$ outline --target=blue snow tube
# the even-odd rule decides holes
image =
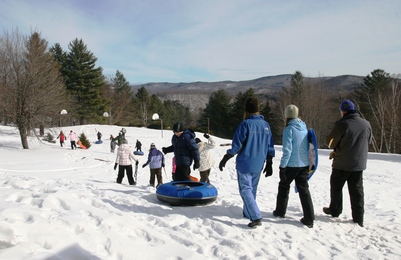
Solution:
[[[157,198],[159,201],[175,206],[182,206],[180,205],[188,206],[205,205],[214,202],[217,198],[218,193],[216,188],[212,185],[207,183],[202,182],[184,181],[174,181],[172,182],[163,184],[158,187],[156,192]]]

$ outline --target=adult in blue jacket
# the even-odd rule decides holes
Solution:
[[[240,194],[243,201],[243,216],[248,218],[251,222],[247,225],[253,228],[261,225],[262,215],[256,202],[256,194],[261,172],[266,161],[266,165],[263,171],[267,177],[272,175],[272,159],[275,155],[274,144],[271,130],[269,124],[265,121],[263,116],[259,114],[259,100],[255,97],[251,97],[246,99],[244,106],[244,119],[237,128],[232,141],[232,148],[228,150],[226,154],[221,161],[218,168],[222,171],[227,161],[232,157],[237,154],[236,163],[237,176]]]
[[[188,129],[185,130],[183,125],[180,123],[176,123],[173,127],[174,134],[171,141],[172,145],[168,147],[163,147],[162,150],[164,154],[174,152],[176,166],[176,170],[174,175],[174,181],[189,180],[190,173],[191,171],[190,167],[193,161],[194,162],[193,167],[194,170],[199,168],[200,164],[200,155],[198,150],[198,146],[195,141],[195,134],[192,130]]]
[[[283,153],[280,163],[279,171],[280,179],[276,204],[276,208],[273,212],[273,216],[285,218],[288,202],[290,187],[290,185],[294,179],[298,190],[304,216],[300,221],[309,228],[313,228],[314,216],[314,209],[311,196],[309,190],[308,180],[307,180],[309,172],[309,148],[308,131],[306,125],[302,120],[298,118],[298,108],[294,105],[288,105],[285,110],[286,126],[284,130],[282,139]]]

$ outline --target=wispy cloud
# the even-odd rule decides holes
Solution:
[[[120,1],[15,1],[7,0],[2,2],[0,13],[0,20],[4,30],[10,30],[16,27],[21,31],[28,34],[35,29],[41,32],[51,45],[58,43],[67,50],[69,43],[76,38],[83,40],[98,59],[98,65],[103,67],[105,74],[113,74],[119,69],[131,83],[157,82],[159,81],[178,82],[234,80],[246,80],[271,75],[294,73],[297,69],[309,76],[351,74],[365,76],[378,67],[390,73],[401,73],[401,1],[394,0],[376,1],[372,0],[342,1],[273,1],[256,0],[246,1],[233,0],[207,1]]]

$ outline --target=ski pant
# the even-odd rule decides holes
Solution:
[[[303,211],[305,223],[313,223],[315,218],[314,213],[314,209],[307,179],[309,172],[309,166],[305,167],[286,167],[285,173],[280,173],[280,180],[278,190],[276,205],[276,214],[281,216],[285,216],[288,204],[289,195],[290,189],[290,185],[294,179],[298,190],[299,196]]]
[[[75,149],[73,148],[77,149],[76,142],[77,141],[70,141],[71,145],[71,149]]]
[[[174,181],[181,181],[188,180],[191,178],[189,178],[191,170],[190,171],[190,166],[182,165],[178,165],[177,164],[176,169],[174,176]]]
[[[118,175],[117,178],[116,182],[121,184],[124,177],[124,176],[125,171],[130,185],[134,185],[136,184],[134,179],[133,178],[133,170],[132,165],[119,165]]]
[[[252,173],[245,172],[241,172],[237,170],[237,176],[240,194],[243,201],[243,215],[252,221],[255,220],[262,219],[262,215],[258,206],[256,202],[256,194],[258,185],[260,178],[261,172],[250,172]]]
[[[155,178],[157,178],[157,186],[163,184],[162,177],[162,168],[156,168],[154,169],[150,169],[150,179],[149,184],[154,187],[155,182]]]
[[[364,217],[364,200],[363,177],[363,171],[346,171],[332,168],[332,173],[330,179],[330,193],[331,197],[330,208],[332,216],[338,216],[342,213],[343,207],[343,197],[342,190],[346,182],[347,182],[350,199],[352,214],[353,221],[357,223],[363,223]]]
[[[209,176],[211,169],[207,169],[209,170],[201,171],[200,172],[200,182],[205,182],[210,184],[209,177]]]

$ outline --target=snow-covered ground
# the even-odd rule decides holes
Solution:
[[[210,177],[212,183],[219,191],[217,200],[209,205],[193,207],[173,207],[157,201],[154,188],[149,186],[149,167],[139,169],[137,186],[129,186],[125,177],[122,184],[115,184],[116,173],[113,169],[115,157],[109,150],[109,134],[117,135],[122,127],[103,125],[63,127],[65,134],[72,130],[79,134],[84,132],[93,145],[89,150],[70,150],[68,141],[63,149],[58,143],[40,143],[34,138],[30,139],[30,150],[22,150],[18,131],[12,127],[0,126],[0,259],[227,259],[401,259],[401,187],[401,156],[389,154],[369,154],[368,168],[364,173],[365,201],[365,227],[361,228],[352,221],[347,187],[344,188],[344,213],[334,220],[323,213],[321,208],[329,204],[329,179],[331,171],[331,162],[328,158],[330,150],[319,150],[320,166],[310,182],[316,217],[314,228],[309,229],[298,221],[302,216],[298,194],[291,190],[286,219],[278,219],[272,216],[275,205],[278,182],[278,165],[282,153],[280,146],[276,146],[273,177],[262,177],[257,195],[257,200],[264,217],[262,226],[252,229],[247,227],[248,220],[242,217],[242,202],[238,192],[234,158],[228,162],[223,172],[218,171],[218,163],[228,148],[221,145],[231,141],[215,138],[218,145],[213,151],[216,161]],[[137,138],[142,142],[145,156],[140,157],[140,166],[147,160],[147,150],[152,142],[159,148],[170,145],[172,133],[169,129],[162,131],[143,128],[127,127],[127,139],[133,148]],[[166,170],[163,174],[164,181],[171,181],[171,154],[166,154]],[[104,144],[96,144],[96,129],[103,134]],[[60,129],[54,129],[56,137]],[[201,133],[196,135],[205,141]],[[194,176],[199,177],[199,173],[195,171]]]

